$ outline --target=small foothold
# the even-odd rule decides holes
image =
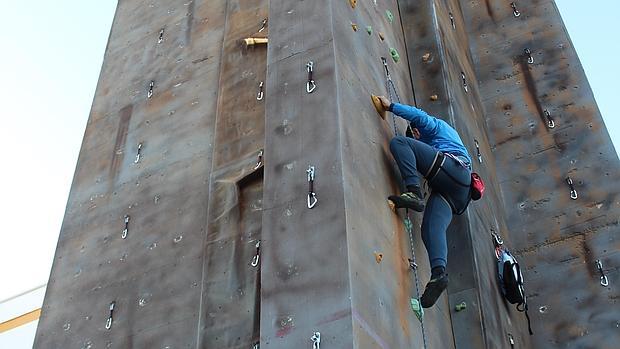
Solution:
[[[428,62],[430,58],[431,54],[429,53],[425,53],[422,57],[422,59],[424,62]]]
[[[420,302],[416,299],[412,298],[411,301],[411,305],[412,309],[419,321],[422,321],[424,315],[424,311],[420,304]]]
[[[436,95],[431,95],[430,98],[431,101],[437,101],[438,99],[438,95],[434,94]]]
[[[382,261],[383,255],[382,253],[374,252],[375,259],[377,263],[380,263]]]
[[[466,303],[467,302],[462,302],[460,303],[455,306],[455,310],[458,312],[465,310],[467,306]]]
[[[390,23],[393,23],[394,17],[394,16],[390,10],[386,10],[386,15]]]
[[[399,61],[400,57],[398,51],[394,48],[390,48],[390,54],[395,63],[397,63]]]
[[[366,29],[366,30],[369,35],[373,35],[372,34],[373,31],[371,26],[367,26]]]
[[[383,33],[379,32],[378,34],[381,41],[384,41],[385,39],[385,37]]]
[[[357,3],[357,0],[349,0],[350,4],[352,8],[355,8]]]
[[[351,26],[354,31],[357,31],[358,27],[357,24],[351,22]]]

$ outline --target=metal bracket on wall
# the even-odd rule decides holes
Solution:
[[[113,313],[115,306],[115,301],[114,301],[110,303],[109,308],[109,316],[107,320],[106,321],[105,328],[108,330],[110,330],[112,326],[113,318]]]
[[[524,51],[524,53],[527,57],[528,58],[527,61],[528,64],[533,64],[534,62],[534,58],[533,58],[531,50],[529,48],[525,48]]]
[[[259,91],[258,91],[256,99],[259,101],[263,100],[264,95],[263,90],[264,83],[262,80],[259,84]]]
[[[141,157],[141,151],[143,144],[141,143],[139,143],[137,147],[137,151],[136,156],[134,163],[136,164],[140,161]]]
[[[515,3],[513,1],[510,5],[513,11],[514,18],[515,17],[519,17],[521,14],[519,10],[517,8]]]
[[[161,44],[163,42],[164,34],[164,29],[162,28],[159,33],[158,42],[158,44]]]
[[[149,85],[149,88],[147,94],[147,98],[149,99],[153,96],[154,82],[155,81],[151,81]]]
[[[451,23],[451,25],[454,31],[456,29],[455,24],[455,22],[453,14],[450,12],[449,11],[449,16]]]
[[[467,91],[468,93],[468,87],[465,74],[464,72],[461,72],[461,75],[463,87],[466,93]]]
[[[316,85],[314,80],[313,77],[313,65],[314,65],[313,61],[309,61],[306,65],[307,70],[308,74],[308,80],[306,85],[306,89],[307,93],[311,93],[316,89]]]
[[[321,336],[320,332],[316,331],[318,332],[314,332],[313,337],[312,335],[311,339],[313,343],[312,349],[320,349],[321,337]]]
[[[476,149],[477,156],[479,163],[482,163],[483,161],[482,155],[480,151],[479,142],[475,139],[474,138],[474,142]]]
[[[547,125],[549,129],[553,129],[555,127],[555,123],[553,118],[548,110],[544,110],[544,114],[547,120]]]
[[[572,177],[568,177],[567,176],[566,181],[569,186],[570,190],[570,198],[573,200],[577,200],[578,196],[578,194],[575,188],[574,187],[573,180],[570,178]]]
[[[125,215],[124,218],[124,223],[125,225],[123,230],[121,236],[122,239],[126,239],[128,232],[128,227],[130,219],[130,217],[129,215]]]
[[[596,260],[596,267],[600,274],[600,283],[603,287],[607,287],[609,285],[609,281],[607,275],[604,274],[603,267],[601,260]]]
[[[256,244],[256,253],[252,260],[251,264],[253,267],[257,267],[259,263],[260,259],[260,240],[258,240]]]
[[[307,174],[307,178],[309,185],[309,187],[307,199],[307,207],[310,209],[314,208],[318,201],[316,197],[316,193],[314,191],[315,168],[315,167],[310,165],[306,172]]]

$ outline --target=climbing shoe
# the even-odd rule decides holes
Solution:
[[[443,273],[438,276],[431,279],[428,283],[420,300],[420,302],[423,308],[428,308],[433,306],[443,291],[447,288],[448,282],[448,275],[445,273]]]
[[[393,195],[387,198],[393,203],[395,208],[406,208],[411,209],[415,211],[420,212],[424,211],[425,206],[424,201],[421,197],[416,194],[412,192],[405,192],[399,196]]]

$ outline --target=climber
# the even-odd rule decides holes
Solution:
[[[456,130],[444,121],[431,116],[424,111],[415,107],[391,102],[388,98],[381,96],[373,96],[373,102],[383,120],[386,112],[389,111],[409,122],[411,127],[410,132],[415,139],[398,135],[390,141],[390,150],[397,163],[407,190],[400,195],[393,195],[388,198],[396,208],[407,208],[424,213],[421,229],[423,241],[428,253],[431,267],[431,277],[420,300],[422,307],[427,308],[433,306],[448,284],[448,276],[446,272],[447,258],[447,248],[446,231],[454,214],[462,214],[470,201],[471,167],[471,159]],[[418,173],[423,175],[432,190],[425,206]]]

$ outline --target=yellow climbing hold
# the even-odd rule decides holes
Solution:
[[[349,0],[350,4],[352,8],[355,8],[357,3],[357,0]]]
[[[358,27],[357,24],[356,24],[352,22],[351,21],[351,26],[354,31],[357,31]]]
[[[383,255],[383,254],[378,252],[374,252],[375,259],[377,263],[380,263],[382,261]]]
[[[381,41],[384,41],[385,39],[384,34],[381,32],[378,33],[378,34]]]

